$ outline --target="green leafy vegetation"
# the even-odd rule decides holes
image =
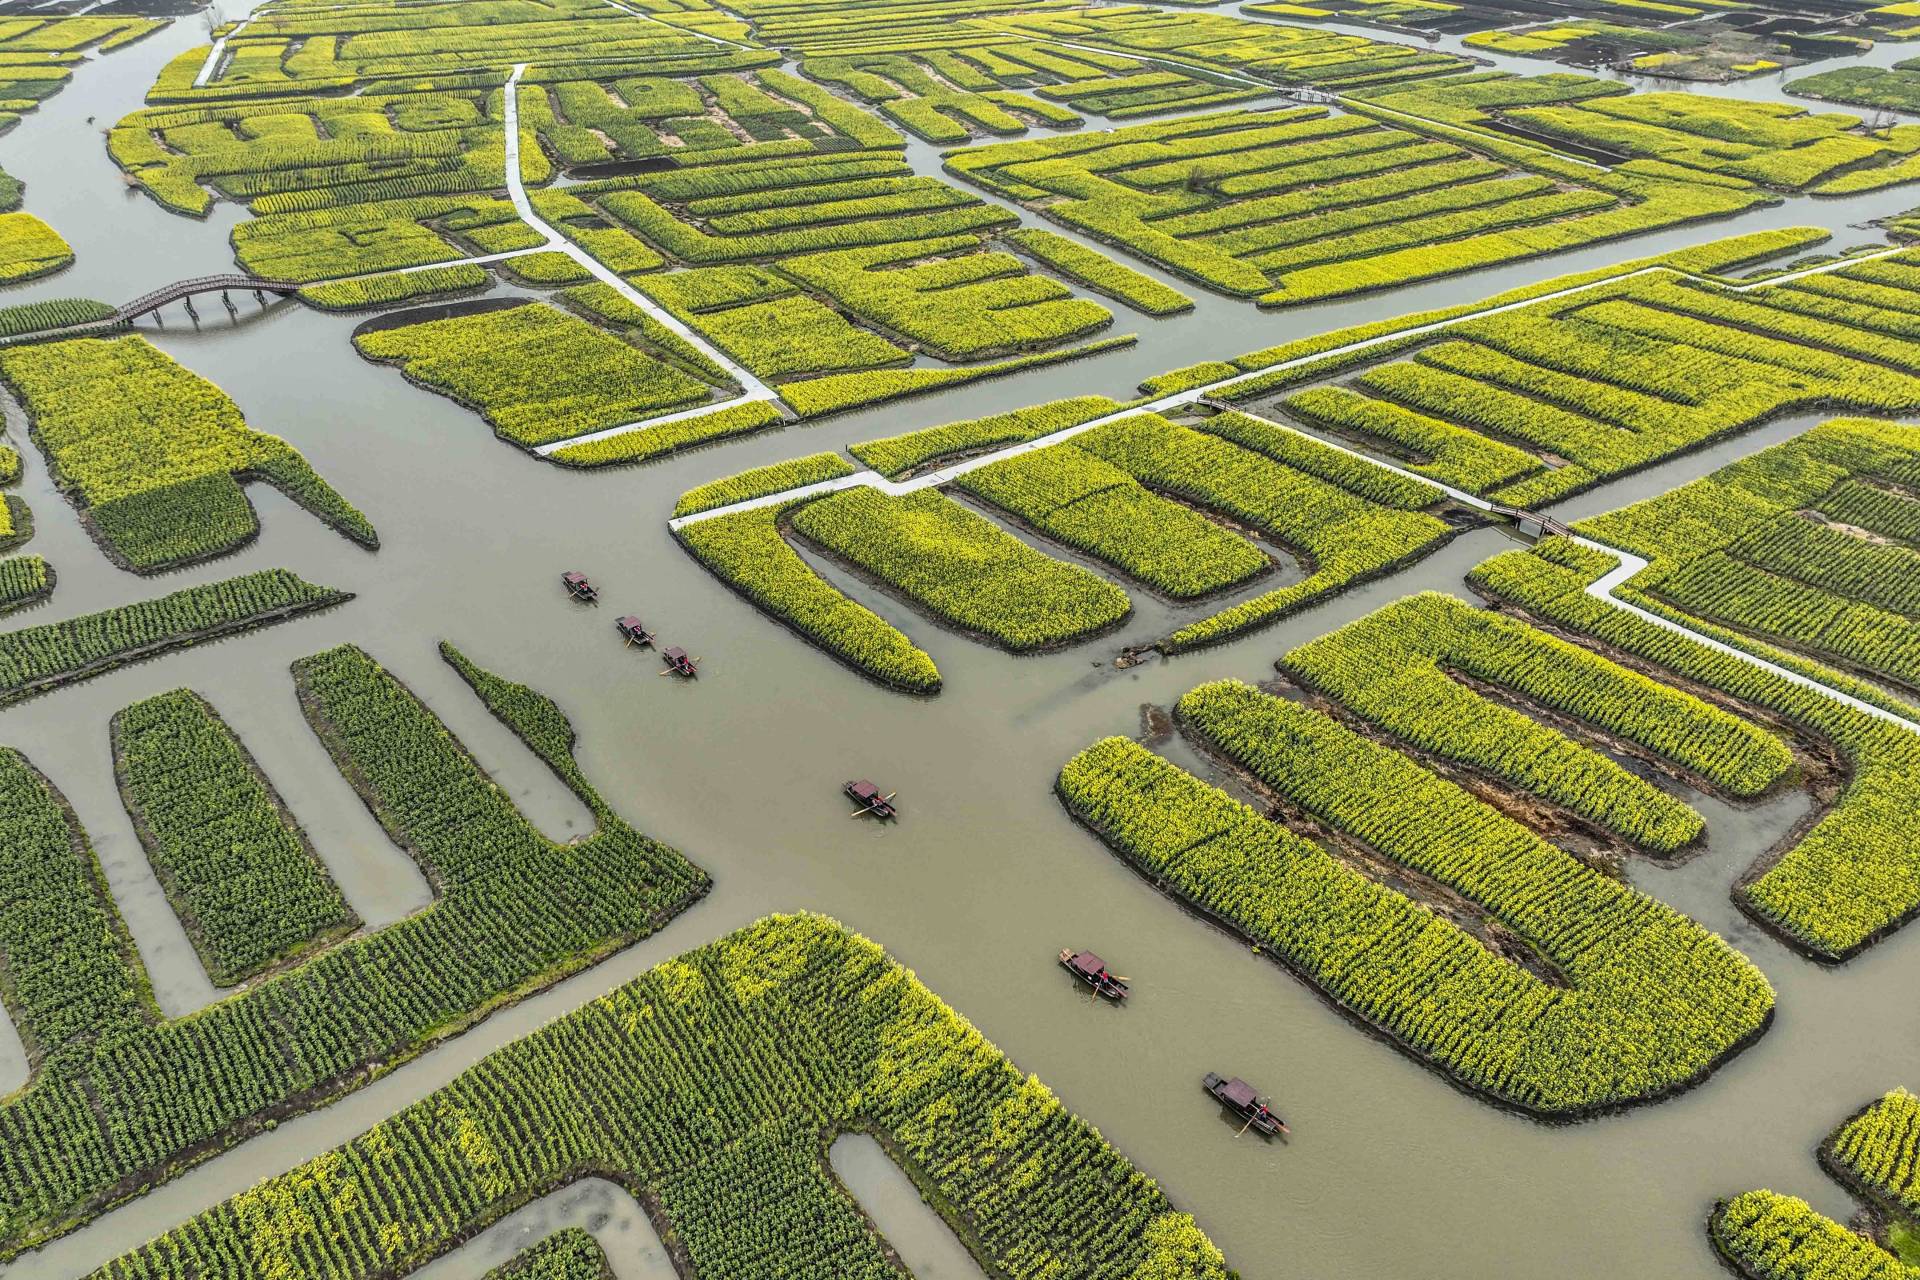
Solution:
[[[852,474],[854,469],[835,453],[822,452],[746,471],[699,486],[680,495],[673,512],[676,518]]]
[[[62,621],[0,633],[0,706],[169,650],[282,620],[349,600],[351,595],[311,584],[285,570],[273,569],[185,589],[160,597]],[[27,598],[50,590],[50,573],[37,556],[0,561],[0,566],[20,564],[15,589]]]
[[[603,1251],[592,1235],[582,1228],[569,1226],[517,1254],[507,1262],[489,1271],[482,1280],[612,1280],[613,1275]]]
[[[0,337],[16,337],[62,327],[100,322],[112,316],[114,308],[108,304],[86,299],[53,299],[18,304],[0,309]]]
[[[1713,706],[1588,651],[1492,612],[1472,608],[1451,596],[1422,592],[1290,651],[1279,663],[1286,674],[1333,697],[1358,714],[1435,755],[1482,770],[1559,804],[1653,851],[1668,854],[1702,835],[1704,820],[1686,804],[1561,731],[1492,699],[1461,678],[1496,687],[1624,741],[1739,797],[1753,797],[1782,777],[1793,764],[1788,748],[1768,733]]]
[[[1189,297],[1064,236],[1038,228],[1023,228],[1009,233],[1007,238],[1036,259],[1086,286],[1152,316],[1166,316],[1191,310],[1195,304]]]
[[[1831,743],[1844,762],[1848,782],[1821,817],[1776,855],[1757,864],[1733,891],[1737,904],[1808,953],[1830,960],[1843,960],[1898,927],[1920,909],[1920,862],[1904,835],[1920,790],[1920,738],[1907,728],[1866,715],[1822,693],[1590,597],[1585,587],[1614,566],[1613,557],[1552,539],[1530,553],[1508,553],[1483,563],[1469,577],[1477,590],[1525,609],[1558,627],[1594,639],[1653,666],[1721,692]],[[1784,652],[1676,613],[1657,599],[1623,588],[1634,601],[1781,666],[1834,683],[1853,696],[1898,707],[1882,693]]]
[[[1226,1262],[1190,1216],[1173,1208],[1157,1185],[876,945],[819,916],[771,917],[670,961],[493,1054],[431,1095],[335,1150],[220,1204],[96,1273],[97,1280],[137,1280],[184,1256],[231,1258],[233,1280],[297,1272],[316,1280],[407,1270],[528,1197],[585,1172],[611,1172],[646,1198],[693,1273],[740,1277],[765,1270],[771,1256],[792,1276],[878,1279],[899,1274],[880,1239],[823,1164],[829,1136],[855,1127],[878,1133],[991,1272],[1017,1280],[1153,1277],[1157,1280],[1227,1280]],[[526,1118],[547,1117],[541,1142],[524,1140]]]
[[[258,534],[258,519],[239,486],[240,480],[266,480],[344,535],[367,547],[377,547],[379,538],[364,516],[315,472],[299,452],[280,438],[249,429],[237,405],[215,385],[177,363],[140,337],[84,339],[0,349],[0,377],[21,400],[57,483],[83,511],[110,551],[138,572],[160,571],[229,552]]]
[[[434,714],[358,647],[344,646],[296,662],[293,674],[302,709],[344,776],[437,892],[435,903],[379,931],[344,941],[179,1021],[163,1019],[83,833],[49,785],[16,752],[0,755],[0,877],[10,899],[35,905],[0,917],[0,957],[12,980],[8,1002],[34,1071],[27,1085],[0,1102],[0,1247],[16,1251],[71,1227],[282,1118],[327,1103],[506,1004],[654,931],[706,889],[707,877],[673,850],[634,831],[604,803],[572,762],[567,719],[549,699],[448,656],[498,717],[540,754],[595,815],[593,834],[558,844],[534,829]]]
[[[1072,643],[1122,620],[1132,607],[1124,592],[1087,570],[1041,554],[943,494],[927,489],[894,499],[862,486],[802,505],[792,517],[792,527],[810,541],[828,549],[947,621],[1019,652]]]
[[[547,455],[552,461],[579,467],[629,464],[647,461],[677,450],[747,434],[780,423],[784,418],[777,406],[763,399],[717,407],[712,411],[663,423],[644,425],[597,439],[564,446]]]
[[[781,535],[781,522],[791,515],[791,503],[726,514],[680,527],[675,536],[706,568],[769,615],[860,672],[884,684],[916,693],[937,693],[942,681],[934,661],[902,632],[828,583],[796,553]]]
[[[299,295],[302,301],[328,311],[350,311],[380,308],[430,298],[456,295],[488,288],[492,281],[485,268],[473,263],[371,276],[302,288]]]
[[[409,379],[482,412],[501,438],[524,447],[554,442],[705,401],[712,392],[708,384],[569,313],[542,303],[527,303],[358,333],[353,341],[363,356],[400,364]]]
[[[44,600],[50,596],[54,585],[53,573],[45,561],[38,555],[23,555],[0,559],[0,614],[7,613]]]
[[[70,266],[74,259],[72,250],[60,235],[38,217],[26,212],[0,213],[0,284],[14,284],[48,275]]]
[[[360,924],[303,834],[243,747],[210,705],[191,691],[179,690],[137,702],[116,714],[111,725],[118,783],[159,881],[215,986],[231,986],[352,932]]]
[[[1252,543],[1202,515],[1146,489],[1129,474],[1068,442],[1037,451],[1024,453],[963,475],[956,486],[1013,514],[1045,534],[1120,569],[1132,577],[1178,599],[1193,598],[1235,586],[1272,567],[1269,557]]]
[[[1028,441],[1100,417],[1119,408],[1119,403],[1104,396],[1082,396],[854,444],[848,451],[869,467],[896,480],[935,460],[950,460],[1000,446]]]
[[[1185,727],[1247,770],[1289,806],[1469,901],[1466,917],[1420,904],[1127,739],[1106,739],[1067,762],[1057,786],[1069,809],[1146,876],[1248,938],[1414,1055],[1478,1093],[1534,1114],[1573,1117],[1659,1098],[1699,1079],[1764,1028],[1773,1005],[1772,990],[1756,968],[1699,925],[1570,856],[1448,781],[1319,714],[1233,680],[1194,689],[1178,706]],[[1481,913],[1499,922],[1555,980],[1493,951],[1474,933]]]

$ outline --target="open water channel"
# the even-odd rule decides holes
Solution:
[[[869,685],[731,595],[678,548],[664,525],[675,495],[693,484],[779,458],[1073,393],[1127,394],[1139,376],[1366,319],[1477,299],[1513,285],[1764,226],[1822,223],[1845,245],[1873,237],[1848,227],[1920,202],[1920,189],[1840,201],[1793,200],[1741,218],[1310,310],[1275,313],[1204,296],[1197,314],[1158,322],[1123,312],[1115,330],[1143,334],[1135,350],[786,430],[640,468],[576,474],[498,443],[478,417],[357,358],[346,338],[354,322],[283,304],[230,326],[215,301],[197,333],[177,310],[147,336],[234,395],[254,426],[286,436],[380,528],[380,552],[353,547],[268,488],[252,486],[263,536],[237,556],[148,582],[112,568],[86,538],[31,451],[23,489],[60,582],[52,603],[9,622],[44,622],[271,565],[359,594],[334,611],[148,663],[0,712],[0,740],[23,749],[67,794],[91,834],[168,1013],[217,999],[160,894],[113,787],[106,724],[120,706],[181,685],[207,694],[258,758],[369,926],[423,906],[427,888],[334,771],[294,705],[287,663],[342,641],[361,644],[423,696],[550,835],[581,831],[585,812],[436,657],[438,639],[555,697],[576,723],[584,768],[627,818],[712,871],[714,892],[654,938],[509,1010],[333,1106],[267,1133],[5,1268],[6,1280],[75,1277],[188,1215],[355,1134],[502,1045],[654,964],[769,912],[816,909],[874,937],[1163,1184],[1250,1280],[1290,1277],[1706,1277],[1716,1270],[1700,1224],[1716,1196],[1773,1185],[1844,1219],[1851,1205],[1814,1164],[1813,1145],[1836,1120],[1891,1086],[1916,1083],[1918,927],[1833,970],[1798,958],[1751,926],[1726,896],[1732,879],[1806,810],[1796,795],[1751,810],[1709,804],[1710,847],[1678,869],[1633,864],[1631,878],[1730,938],[1767,971],[1780,996],[1772,1029],[1701,1087],[1670,1102],[1569,1127],[1542,1126],[1479,1102],[1349,1023],[1293,977],[1165,900],[1068,819],[1049,789],[1060,764],[1098,736],[1139,732],[1142,711],[1217,676],[1263,679],[1280,652],[1417,589],[1464,593],[1463,572],[1513,542],[1489,529],[1463,535],[1415,567],[1226,647],[1121,671],[1105,662],[1121,644],[1164,633],[1169,611],[1135,590],[1139,613],[1118,636],[1045,657],[1015,658],[942,630],[878,594],[862,595],[934,654],[948,681],[937,699],[910,699]],[[96,65],[0,143],[0,165],[28,181],[27,204],[75,245],[75,268],[4,300],[80,295],[120,300],[167,281],[228,267],[232,205],[197,224],[125,191],[96,131],[134,107],[164,60],[205,36],[191,19]],[[656,1280],[645,1216],[609,1184],[584,1184],[546,1200],[433,1267],[434,1280],[473,1276],[556,1225],[600,1230],[627,1280]],[[837,1150],[834,1165],[926,1277],[952,1274],[951,1237],[887,1176],[883,1152]],[[1585,515],[1660,491],[1809,425],[1800,417],[1694,454],[1564,505]],[[1294,1130],[1285,1144],[1238,1136],[1198,1085],[1206,1070],[1245,1075],[1271,1094]],[[697,684],[655,678],[657,662],[621,647],[610,621],[627,610],[705,661]],[[1090,1005],[1052,961],[1065,945],[1097,949],[1135,984],[1125,1009]],[[904,819],[889,827],[849,821],[839,784],[856,775],[899,789]],[[566,603],[555,574],[584,569],[603,590],[598,610]],[[19,1083],[25,1066],[0,1031],[0,1090]],[[935,149],[912,147],[916,168],[935,171]]]

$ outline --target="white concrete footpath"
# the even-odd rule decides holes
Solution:
[[[192,88],[204,87],[213,77],[219,68],[229,40],[238,35],[248,24],[249,19],[242,19],[225,34],[214,40],[207,57],[192,83]]]
[[[584,269],[719,366],[744,389],[744,395],[725,402],[702,405],[693,410],[621,425],[543,445],[535,451],[543,456],[562,448],[646,428],[655,424],[751,401],[767,401],[784,408],[776,391],[669,312],[544,221],[535,210],[525,188],[521,170],[519,114],[517,90],[527,63],[516,63],[504,86],[505,170],[510,199],[523,222],[544,237],[544,249],[564,253]]]

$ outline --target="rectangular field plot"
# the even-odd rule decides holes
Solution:
[[[1397,114],[1331,114],[1315,107],[1263,112],[1239,111],[1089,134],[979,146],[948,155],[947,168],[1047,216],[1214,289],[1279,306],[1381,288],[1731,212],[1758,202],[1758,194],[1601,170],[1456,128],[1442,133]]]

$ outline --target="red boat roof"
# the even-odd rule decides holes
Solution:
[[[663,656],[669,659],[683,659],[687,657],[686,652],[682,647],[674,646],[664,650]]]
[[[855,796],[863,799],[878,796],[880,792],[878,787],[870,781],[862,780],[848,784],[848,791]]]
[[[585,575],[577,571],[567,571],[562,574],[564,580],[568,582],[586,582]]]
[[[1250,1108],[1259,1105],[1254,1088],[1241,1078],[1232,1078],[1221,1087],[1220,1095],[1224,1100],[1236,1106]]]
[[[643,625],[637,617],[630,615],[618,618],[616,625],[624,629],[636,631],[643,630]]]
[[[1090,977],[1097,976],[1104,970],[1105,966],[1097,955],[1089,951],[1082,951],[1073,956],[1069,963],[1074,969]]]

